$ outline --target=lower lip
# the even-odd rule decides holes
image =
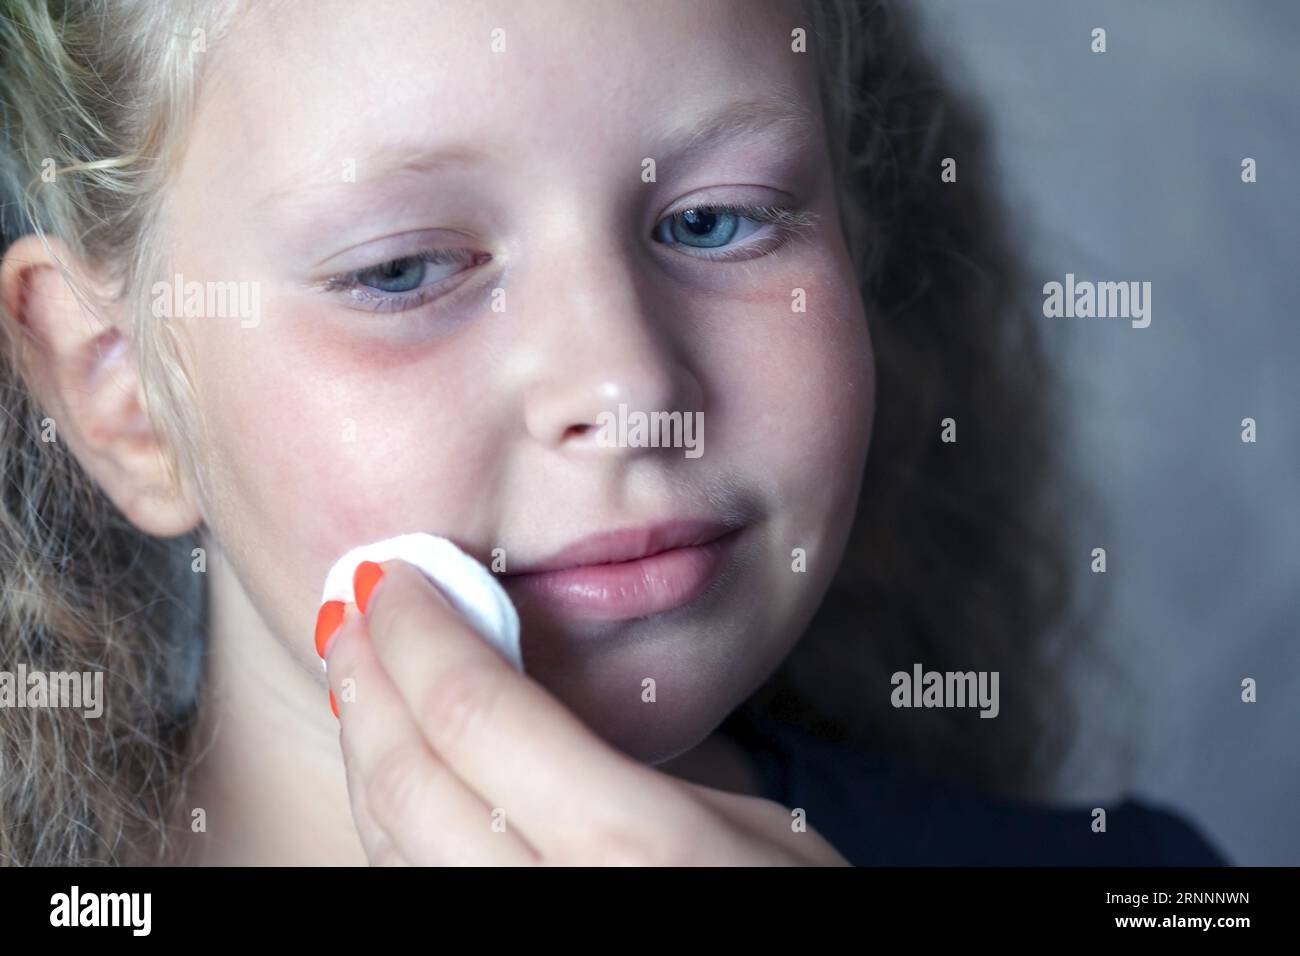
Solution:
[[[722,565],[738,532],[733,531],[707,544],[672,549],[633,561],[511,576],[502,580],[508,589],[530,596],[559,611],[589,620],[626,620],[665,612],[688,604],[702,593]]]

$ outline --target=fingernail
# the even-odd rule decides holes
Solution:
[[[332,600],[322,604],[318,612],[315,629],[315,646],[319,656],[324,660],[329,638],[336,632],[344,617],[345,605],[342,601]]]
[[[382,568],[378,563],[371,561],[362,561],[355,570],[353,583],[356,603],[361,612],[365,614],[371,592],[383,574]]]
[[[329,701],[332,712],[335,717],[339,719],[339,711],[336,698],[332,688],[329,692]]]

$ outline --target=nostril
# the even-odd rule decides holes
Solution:
[[[574,424],[567,428],[564,434],[564,440],[583,437],[592,430],[593,426],[589,424]]]

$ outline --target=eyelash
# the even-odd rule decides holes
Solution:
[[[457,284],[474,267],[491,259],[491,255],[458,249],[432,248],[329,277],[319,286],[326,292],[343,292],[375,312],[403,312],[420,306],[443,295],[447,284]],[[797,236],[813,228],[820,218],[816,213],[786,207],[721,203],[710,203],[685,207],[660,219],[655,225],[652,235],[661,245],[684,246],[682,242],[664,242],[656,237],[660,229],[674,218],[692,210],[734,216],[776,227],[760,239],[722,248],[720,252],[697,247],[688,256],[715,262],[734,262],[770,254]],[[429,285],[405,292],[386,293],[363,284],[359,279],[364,274],[412,260],[432,265],[446,265],[458,262],[467,263],[468,268]]]

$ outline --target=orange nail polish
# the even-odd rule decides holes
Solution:
[[[329,692],[329,701],[332,712],[335,717],[339,719],[339,711],[336,698],[332,688]]]
[[[363,561],[357,567],[354,573],[354,591],[357,605],[363,614],[366,610],[370,595],[375,585],[383,575],[382,567],[378,563],[371,561]]]
[[[315,630],[315,644],[318,655],[323,659],[326,645],[329,639],[336,631],[343,620],[345,607],[344,603],[340,601],[327,601],[319,608]]]

